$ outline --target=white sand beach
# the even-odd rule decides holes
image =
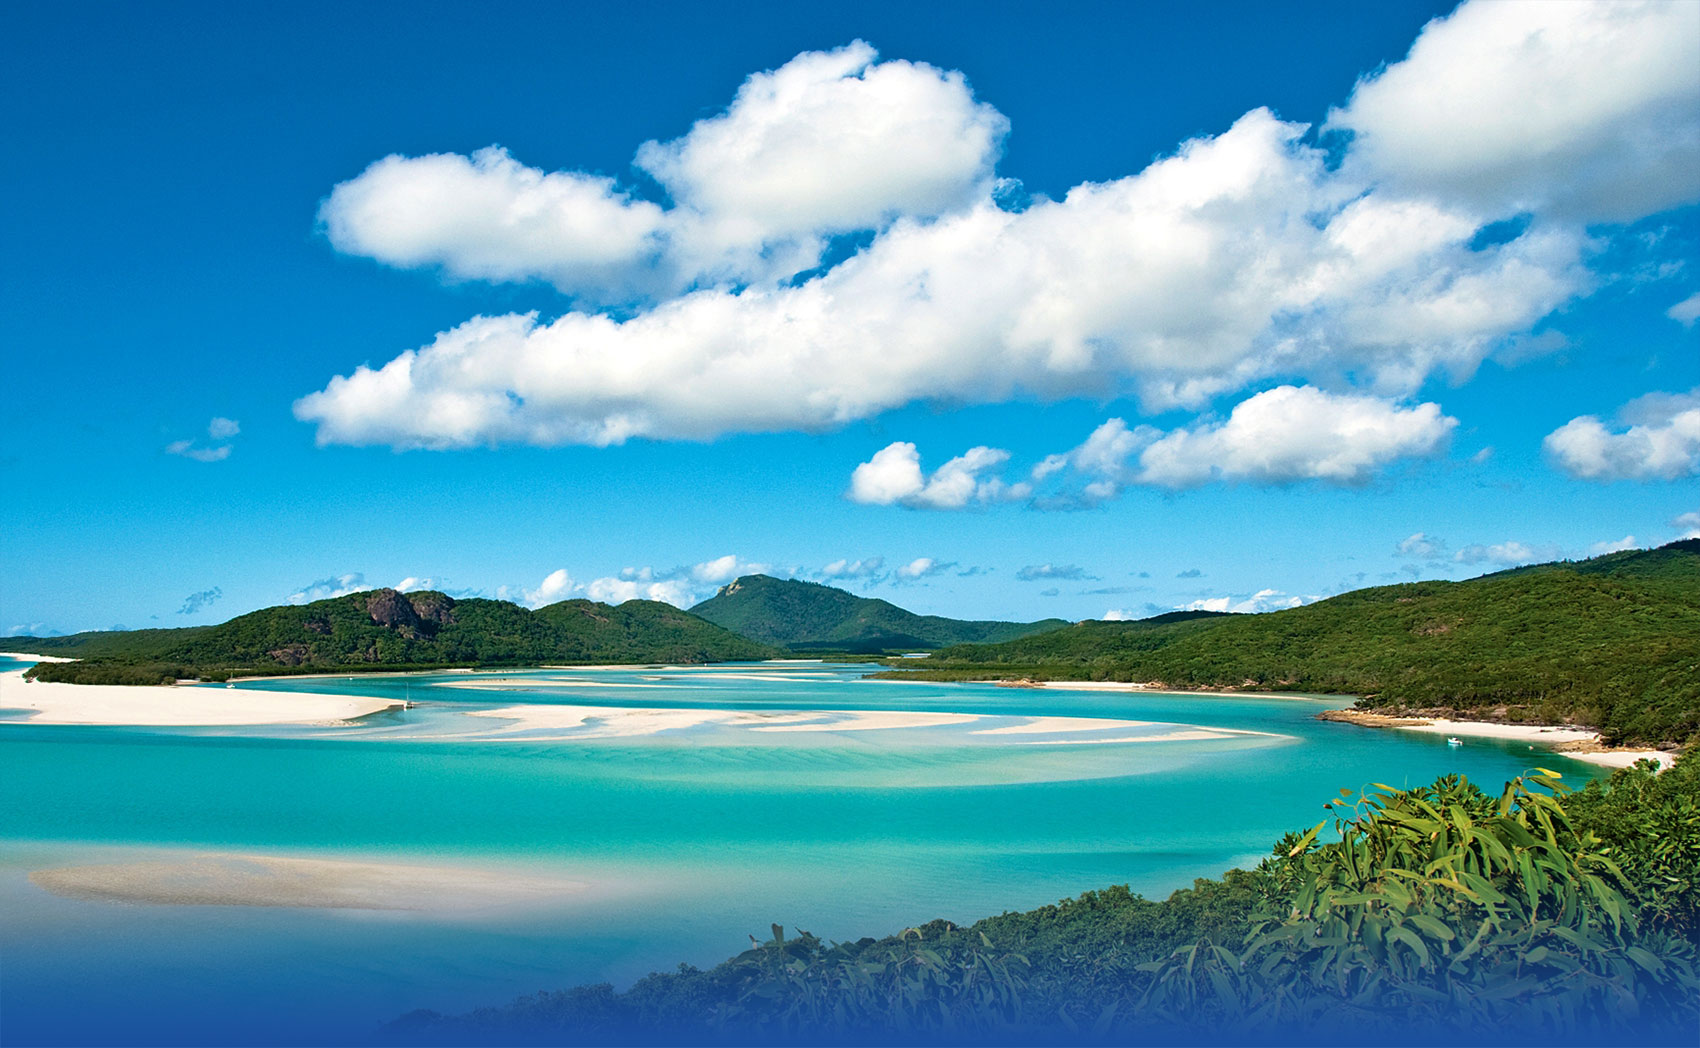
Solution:
[[[1665,769],[1675,763],[1678,754],[1652,749],[1619,749],[1602,747],[1599,734],[1590,730],[1553,726],[1517,725],[1425,718],[1422,723],[1392,725],[1401,729],[1460,738],[1487,738],[1528,742],[1532,748],[1552,749],[1567,757],[1613,768],[1628,767],[1641,760],[1655,760]]]
[[[1625,749],[1604,746],[1599,734],[1589,729],[1563,726],[1509,724],[1422,717],[1403,717],[1353,709],[1329,710],[1320,718],[1367,727],[1388,728],[1467,739],[1478,738],[1527,743],[1531,751],[1555,752],[1570,758],[1612,768],[1628,767],[1642,760],[1654,760],[1664,769],[1673,765],[1679,754],[1655,749]]]
[[[9,658],[41,663],[63,663],[76,661],[70,658],[40,655],[20,652],[0,652],[0,658]]]
[[[30,882],[56,895],[77,899],[159,904],[471,912],[539,902],[585,891],[584,882],[496,870],[279,856],[250,853],[176,853],[134,861],[48,868],[30,872]]]
[[[322,724],[348,721],[400,705],[398,701],[381,698],[243,689],[239,687],[86,685],[25,680],[22,670],[0,673],[0,709],[33,712],[23,722],[31,724],[137,726],[230,726],[276,724]]]

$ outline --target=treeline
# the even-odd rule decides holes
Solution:
[[[1454,776],[1408,792],[1377,789],[1333,803],[1337,840],[1317,843],[1328,823],[1283,838],[1264,862],[1152,902],[1119,887],[961,927],[939,920],[884,938],[834,944],[775,925],[768,941],[712,969],[652,974],[621,994],[606,984],[545,993],[457,1017],[416,1011],[385,1028],[382,1040],[393,1043],[1303,1043],[1691,1043],[1700,1015],[1700,756],[1691,754],[1660,776],[1644,764],[1572,794],[1539,769],[1493,796]]]
[[[223,680],[242,674],[384,671],[454,667],[505,667],[562,663],[694,663],[762,659],[776,652],[665,603],[635,600],[615,607],[586,600],[565,601],[532,611],[504,601],[454,598],[430,590],[405,594],[383,588],[301,605],[266,608],[215,626],[188,629],[83,634],[49,643],[10,637],[3,642],[15,648],[76,657],[77,662],[39,665],[28,671],[35,679],[99,684],[156,684],[169,679]]]
[[[1175,688],[1223,688],[1357,694],[1363,707],[1541,722],[1575,722],[1598,728],[1609,742],[1680,745],[1700,731],[1700,540],[1688,540],[1653,550],[1621,553],[1582,562],[1544,565],[1458,582],[1425,582],[1358,590],[1310,605],[1268,614],[1215,616],[1181,621],[1090,622],[1001,644],[954,646],[904,667],[922,679],[1034,678],[1153,682]]]

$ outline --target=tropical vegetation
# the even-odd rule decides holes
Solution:
[[[987,918],[965,928],[938,919],[884,938],[835,943],[773,925],[767,941],[713,968],[652,974],[622,993],[605,984],[545,993],[458,1017],[416,1012],[387,1027],[385,1039],[411,1043],[1369,1043],[1691,1043],[1700,1015],[1700,757],[1691,753],[1661,775],[1647,762],[1579,792],[1566,792],[1557,774],[1536,769],[1492,795],[1455,776],[1412,790],[1344,791],[1328,805],[1333,817],[1278,842],[1268,860],[1153,902],[1117,886],[1031,911]]]

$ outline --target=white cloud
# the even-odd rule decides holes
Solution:
[[[1700,511],[1681,514],[1671,522],[1672,527],[1680,532],[1679,539],[1700,539]]]
[[[667,579],[643,581],[620,577],[603,577],[591,581],[582,588],[591,600],[612,604],[618,604],[635,599],[665,602],[685,609],[697,602],[697,592],[683,579]]]
[[[1017,570],[1015,576],[1018,580],[1031,581],[1046,579],[1075,580],[1092,580],[1099,577],[1088,574],[1085,569],[1073,564],[1056,565],[1046,563],[1037,565],[1027,565]]]
[[[663,216],[661,207],[623,195],[610,179],[572,172],[545,173],[519,163],[498,146],[471,155],[439,154],[417,157],[390,156],[377,161],[356,178],[337,185],[321,206],[319,218],[333,245],[341,252],[366,256],[399,268],[438,267],[450,278],[499,281],[548,280],[563,290],[626,293],[634,276],[656,257]]]
[[[698,564],[689,569],[689,575],[695,582],[708,584],[717,586],[741,576],[766,573],[771,570],[769,565],[744,561],[732,553],[718,558]]]
[[[1670,307],[1666,312],[1666,316],[1686,326],[1692,326],[1700,316],[1700,293],[1696,293]]]
[[[205,447],[192,438],[172,442],[165,447],[167,453],[206,463],[221,461],[229,457],[232,449],[228,443]],[[222,417],[213,417],[207,428],[207,434],[214,442],[227,441],[241,432],[237,421]]]
[[[343,596],[373,588],[366,584],[362,573],[355,572],[327,578],[310,583],[290,595],[287,599],[290,604],[299,604]]]
[[[622,319],[575,310],[545,324],[534,314],[475,318],[375,369],[362,366],[296,402],[296,416],[316,425],[320,443],[387,444],[403,448],[454,448],[501,442],[614,444],[636,436],[705,440],[724,433],[828,428],[919,400],[998,402],[1020,394],[1045,399],[1137,393],[1151,406],[1193,405],[1278,372],[1328,378],[1359,374],[1384,392],[1405,393],[1437,369],[1465,377],[1507,336],[1520,332],[1587,286],[1581,232],[1537,225],[1508,243],[1472,250],[1475,221],[1434,202],[1363,193],[1327,170],[1323,152],[1300,141],[1306,129],[1256,109],[1218,136],[1191,141],[1134,176],[1074,188],[1060,201],[1040,200],[1016,214],[986,198],[934,219],[901,217],[856,255],[798,284],[708,288],[665,300]]]
[[[1254,396],[1236,406],[1226,422],[1170,432],[1140,453],[1138,479],[1143,483],[1172,487],[1191,486],[1218,479],[1278,483],[1312,479],[1346,485],[1364,483],[1378,470],[1398,458],[1431,455],[1441,447],[1457,423],[1431,402],[1405,408],[1376,397],[1330,394],[1308,387],[1281,386]]]
[[[196,461],[208,463],[221,461],[229,457],[232,449],[228,445],[213,447],[200,447],[191,440],[178,440],[166,446],[167,453],[189,458]]]
[[[819,573],[819,577],[826,579],[853,580],[858,579],[876,579],[881,576],[884,560],[878,556],[853,560],[847,558],[834,561],[823,567]]]
[[[577,586],[565,567],[553,571],[544,578],[535,589],[523,589],[523,602],[533,610],[568,598]]]
[[[1543,448],[1560,469],[1575,478],[1597,481],[1675,479],[1700,474],[1700,387],[1685,394],[1649,394],[1628,403],[1617,414],[1626,428],[1616,433],[1595,416],[1579,416],[1545,437]]]
[[[1461,548],[1454,556],[1454,562],[1469,565],[1486,563],[1506,567],[1553,560],[1561,554],[1556,546],[1542,546],[1532,547],[1515,540],[1492,545],[1476,544]]]
[[[733,553],[695,564],[660,571],[650,566],[624,568],[617,575],[600,577],[585,583],[571,585],[571,589],[593,600],[613,604],[638,599],[666,602],[681,608],[689,608],[712,594],[718,586],[740,576],[773,571],[769,565],[746,561]]]
[[[1401,541],[1396,548],[1394,556],[1427,560],[1442,560],[1448,556],[1447,544],[1444,539],[1430,536],[1422,532],[1417,532]]]
[[[1700,7],[1687,3],[1498,1],[1468,3],[1425,27],[1407,58],[1359,82],[1347,106],[1331,113],[1329,124],[1353,132],[1348,166],[1397,189],[1470,204],[1486,215],[1548,210],[1583,220],[1628,220],[1691,200],[1700,190],[1700,17]]]
[[[1137,612],[1124,609],[1109,609],[1100,617],[1104,621],[1131,621],[1146,617]]]
[[[853,471],[848,497],[859,503],[888,505],[896,503],[919,508],[960,509],[971,503],[1023,497],[1031,491],[1026,484],[1007,485],[997,478],[981,476],[1003,465],[1009,458],[1008,451],[982,446],[973,448],[943,464],[929,477],[923,475],[918,451],[912,442],[893,442]]]
[[[632,197],[606,177],[568,171],[546,172],[524,165],[498,146],[471,155],[388,156],[334,189],[321,207],[320,220],[336,248],[404,268],[435,267],[451,278],[496,281],[546,280],[564,292],[603,300],[676,293],[695,284],[781,279],[815,266],[832,234],[881,228],[898,216],[929,217],[957,210],[987,196],[1007,122],[994,108],[974,101],[962,75],[907,61],[876,62],[875,50],[860,41],[834,51],[802,53],[777,70],[749,76],[725,112],[698,122],[678,140],[646,143],[637,150],[636,164],[654,177],[673,200],[670,208]]]
[[[1430,402],[1408,407],[1375,396],[1328,393],[1311,387],[1281,386],[1252,396],[1235,407],[1225,422],[1204,422],[1167,432],[1147,425],[1130,429],[1122,418],[1112,418],[1095,429],[1081,445],[1066,453],[1048,456],[1030,471],[1030,480],[1011,485],[985,472],[1006,463],[1009,453],[980,446],[946,464],[930,478],[924,478],[915,444],[894,442],[853,471],[849,497],[858,502],[954,510],[972,502],[1029,499],[1036,508],[1079,507],[1113,498],[1129,483],[1177,489],[1221,480],[1275,485],[1309,480],[1340,485],[1360,485],[1398,459],[1433,455],[1441,449],[1458,423]],[[1036,484],[1076,476],[1080,483],[1059,495],[1036,493]]]
[[[1592,557],[1637,548],[1638,544],[1635,536],[1631,534],[1615,541],[1602,541],[1591,544],[1589,552]]]
[[[1274,589],[1267,588],[1246,596],[1225,596],[1196,600],[1180,607],[1175,610],[1222,612],[1242,614],[1253,614],[1298,607],[1319,599],[1319,597],[1290,595]]]
[[[505,153],[384,159],[332,192],[322,211],[333,244],[399,266],[438,266],[454,278],[547,279],[581,298],[581,308],[544,322],[535,314],[476,317],[375,368],[359,366],[294,405],[321,442],[443,449],[505,443],[610,445],[636,437],[705,440],[730,432],[818,431],[918,401],[969,403],[1138,395],[1146,408],[1195,407],[1274,378],[1335,388],[1358,382],[1381,396],[1408,396],[1437,371],[1462,380],[1495,354],[1513,363],[1543,341],[1529,334],[1542,317],[1593,286],[1587,219],[1629,219],[1700,197],[1700,9],[1691,4],[1471,3],[1426,27],[1406,59],[1361,82],[1330,123],[1354,134],[1337,166],[1302,126],[1254,108],[1221,133],[1188,141],[1141,171],[1008,211],[992,189],[1005,118],[974,98],[960,74],[876,57],[866,44],[800,55],[779,69],[750,77],[727,108],[673,142],[644,144],[637,159],[672,198],[667,206],[637,199],[602,177],[527,168]],[[855,254],[816,274],[824,244],[846,230],[873,234]],[[1533,211],[1518,235],[1477,238],[1485,226]],[[603,314],[582,305],[598,298],[623,308]]]
[[[436,590],[441,588],[442,581],[433,577],[420,577],[408,576],[396,584],[393,588],[400,592],[406,592],[418,590]]]
[[[894,573],[901,579],[914,580],[934,576],[957,567],[957,562],[941,562],[931,557],[920,557],[913,560],[908,564],[898,567]]]
[[[875,62],[875,49],[860,41],[834,51],[802,53],[776,71],[750,76],[724,114],[697,122],[685,137],[668,143],[648,142],[639,149],[636,161],[666,188],[678,206],[680,252],[704,256],[699,272],[747,278],[771,267],[774,256],[791,260],[770,274],[783,277],[816,264],[826,235],[882,227],[898,216],[930,217],[961,209],[988,195],[1007,120],[992,107],[975,102],[961,74],[905,61]]]

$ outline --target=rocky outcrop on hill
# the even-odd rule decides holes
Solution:
[[[366,609],[373,623],[394,629],[408,639],[434,636],[440,627],[454,622],[454,599],[440,593],[429,592],[413,597],[393,589],[385,588],[370,592],[366,600]]]

